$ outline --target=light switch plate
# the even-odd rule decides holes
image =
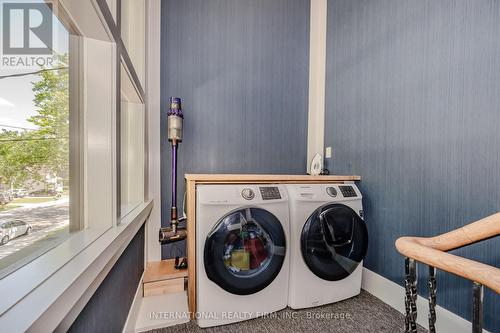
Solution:
[[[326,147],[325,152],[325,158],[331,158],[332,156],[332,147]]]

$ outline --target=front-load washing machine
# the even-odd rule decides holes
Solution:
[[[362,270],[362,261],[366,255],[368,244],[367,228],[363,219],[362,196],[355,184],[332,184],[326,185],[313,184],[309,185],[287,185],[290,208],[290,243],[291,255],[288,305],[292,308],[297,309],[317,306],[335,302],[352,297],[360,293]]]
[[[196,230],[196,253],[197,309],[196,318],[200,328],[226,324],[265,315],[282,309],[287,306],[289,272],[289,262],[287,248],[289,225],[289,212],[287,191],[283,185],[201,185],[197,185]]]

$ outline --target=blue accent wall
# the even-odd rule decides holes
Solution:
[[[260,173],[303,174],[306,170],[308,94],[309,0],[164,0],[162,5],[161,64],[162,116],[161,120],[162,196],[162,224],[168,226],[170,206],[170,146],[167,140],[166,117],[169,96],[177,96],[182,98],[184,112],[184,139],[179,148],[179,203],[184,192],[183,173]],[[184,244],[180,243],[173,246],[163,246],[163,258],[184,254]]]
[[[69,330],[72,333],[87,333],[91,332],[96,333],[122,332],[140,280],[144,270],[144,226],[142,226],[126,248],[106,277],[75,320]]]
[[[325,146],[333,146],[333,159],[327,162],[333,173],[363,175],[359,186],[364,194],[365,215],[371,238],[365,267],[402,285],[404,260],[395,250],[394,241],[402,235],[432,236],[454,229],[500,210],[500,2],[495,0],[460,1],[450,0],[369,0],[328,0],[326,113]],[[471,282],[438,271],[437,303],[471,321]],[[500,267],[500,239],[495,238],[452,253]],[[492,332],[500,332],[500,296],[486,290],[485,297],[485,327]],[[427,270],[422,266],[420,270],[420,293],[427,296]]]

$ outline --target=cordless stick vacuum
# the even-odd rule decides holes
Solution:
[[[177,211],[177,151],[178,143],[182,141],[182,137],[183,115],[181,105],[181,99],[177,97],[170,97],[170,107],[168,113],[168,139],[172,146],[171,169],[171,181],[172,187],[171,198],[170,227],[161,228],[159,234],[159,240],[162,244],[166,244],[186,239],[187,235],[187,230],[178,226],[179,223]]]

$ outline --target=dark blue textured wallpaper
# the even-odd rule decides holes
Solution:
[[[334,173],[362,175],[361,189],[365,197],[365,212],[371,238],[366,267],[402,285],[404,259],[395,251],[394,242],[401,235],[431,236],[451,230],[500,210],[500,2],[495,0],[460,1],[450,0],[435,1],[431,0],[328,0],[327,70],[327,95],[325,145],[333,147],[333,159],[328,162]],[[471,282],[438,271],[438,304],[470,320],[471,306]],[[453,252],[462,256],[500,267],[500,239],[496,238]],[[488,290],[485,295],[485,327],[492,332],[500,332],[500,296]],[[427,270],[420,266],[420,292],[425,295]]]
[[[309,43],[309,0],[164,0],[162,4],[161,64],[162,116],[161,122],[162,136],[161,150],[162,162],[162,225],[169,224],[170,194],[170,147],[166,135],[166,116],[169,95],[182,97],[185,116],[184,139],[179,148],[179,201],[184,191],[183,173],[267,173],[302,174],[306,172]],[[163,247],[163,257],[171,257],[184,252],[184,244],[179,244],[175,247]]]
[[[68,332],[75,333],[103,333],[122,332],[139,283],[141,279],[144,269],[144,243],[145,239],[144,226],[142,226],[126,248],[120,257],[71,326]]]

